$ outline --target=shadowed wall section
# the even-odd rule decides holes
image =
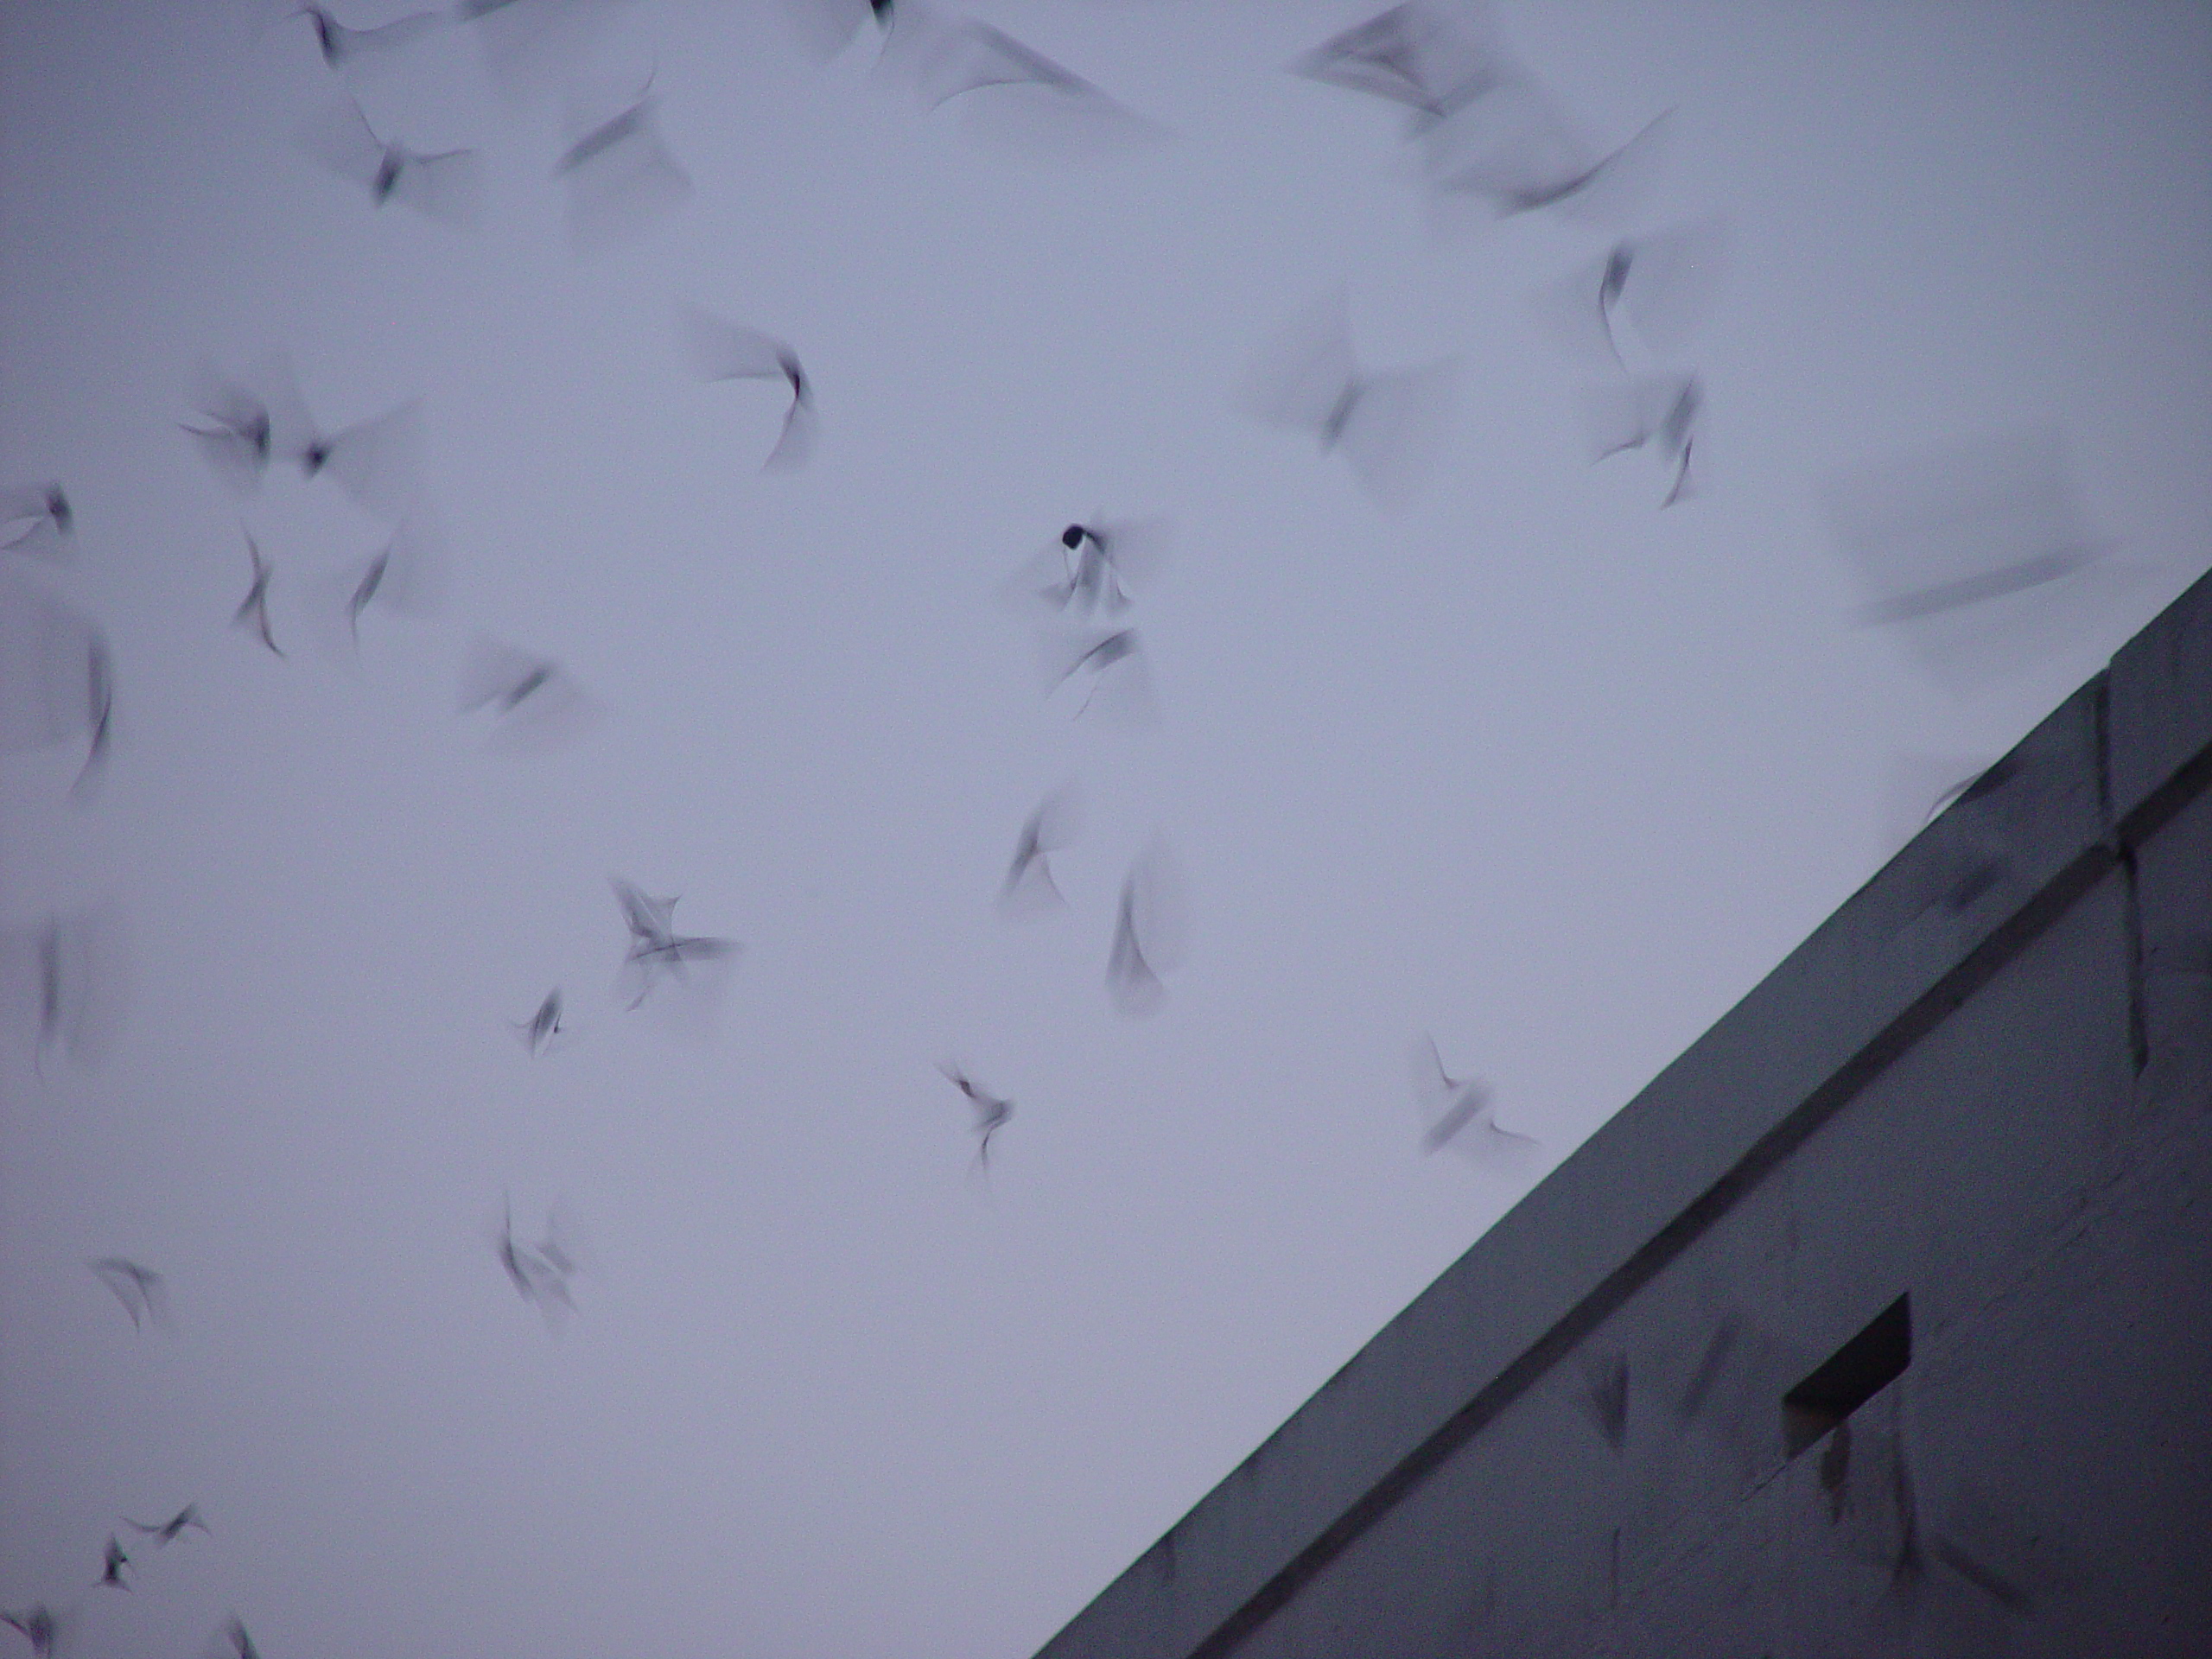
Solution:
[[[1389,1325],[1242,1465],[1043,1649],[1040,1659],[1312,1659],[1351,1653],[1397,1656],[2190,1653],[2212,1624],[2212,1422],[2200,1405],[2212,1349],[2212,577],[2155,620]]]

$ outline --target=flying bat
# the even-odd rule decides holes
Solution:
[[[114,691],[113,662],[105,635],[98,626],[37,584],[0,569],[0,753],[29,753],[86,735],[88,751],[72,790],[81,799],[93,789],[111,742]]]
[[[134,1330],[142,1329],[142,1320],[149,1320],[157,1325],[168,1325],[168,1301],[163,1275],[134,1262],[117,1256],[92,1261],[90,1269],[114,1293],[132,1320]]]
[[[495,1252],[520,1297],[537,1307],[550,1330],[557,1330],[562,1319],[575,1309],[569,1282],[579,1269],[563,1205],[557,1205],[549,1212],[545,1236],[534,1247],[518,1241],[513,1231],[511,1196],[504,1205],[502,1224],[494,1241]]]
[[[340,72],[359,62],[395,53],[439,28],[445,21],[433,13],[415,13],[381,25],[359,29],[341,24],[328,10],[315,4],[301,4],[289,16],[306,18],[312,22],[319,50],[327,67]]]
[[[117,1537],[111,1534],[106,1543],[104,1557],[103,1573],[100,1586],[128,1589],[123,1576],[124,1568],[129,1564],[129,1557],[122,1548]]]
[[[1531,1137],[1503,1128],[1496,1122],[1490,1090],[1484,1084],[1452,1078],[1445,1073],[1433,1039],[1425,1034],[1414,1040],[1409,1054],[1416,1101],[1426,1125],[1421,1141],[1424,1154],[1432,1154],[1449,1145],[1484,1168],[1500,1173],[1514,1173],[1526,1167],[1539,1146]]]
[[[54,1659],[63,1625],[49,1608],[40,1604],[18,1611],[0,1611],[0,1618],[29,1640],[35,1659]]]
[[[1120,104],[1090,82],[994,26],[966,18],[943,22],[920,18],[905,30],[909,42],[900,56],[911,66],[915,87],[923,103],[933,111],[957,99],[971,131],[980,137],[1004,138],[1023,147],[1123,147],[1165,137],[1163,129]]]
[[[47,1051],[60,1046],[78,1065],[96,1065],[105,1055],[119,1029],[127,997],[127,959],[122,925],[110,906],[94,906],[52,912],[36,923],[0,929],[0,1020],[32,1036],[35,1064],[41,1069]]]
[[[1039,667],[1048,703],[1063,687],[1077,683],[1086,687],[1072,716],[1080,720],[1096,702],[1102,709],[1135,725],[1149,725],[1157,716],[1157,706],[1139,633],[1133,626],[1108,630],[1084,630],[1065,635],[1046,635],[1040,640]]]
[[[450,227],[469,228],[480,222],[483,210],[480,165],[473,149],[421,153],[399,142],[378,137],[357,102],[347,100],[313,115],[298,130],[302,145],[331,173],[365,188],[376,207],[397,201]]]
[[[888,34],[893,25],[894,0],[786,0],[787,13],[803,48],[817,64],[825,64],[842,52],[863,26],[872,21],[880,33]]]
[[[1569,218],[1592,222],[1615,222],[1633,212],[1655,181],[1669,132],[1670,111],[1655,118],[1613,150],[1593,155],[1548,93],[1531,80],[1503,85],[1427,126],[1422,134],[1425,168],[1433,188],[1485,200],[1498,219],[1548,208]]]
[[[168,1522],[153,1524],[138,1522],[125,1516],[126,1523],[142,1534],[156,1538],[157,1548],[175,1541],[187,1528],[196,1528],[204,1534],[211,1531],[200,1516],[196,1503],[189,1503]]]
[[[796,354],[787,343],[760,330],[720,319],[696,306],[684,306],[678,315],[684,353],[696,378],[708,383],[738,378],[781,379],[791,396],[779,437],[764,462],[763,470],[795,470],[804,463],[813,447],[817,423],[811,386]]]
[[[1246,414],[1272,427],[1310,434],[1325,453],[1342,453],[1370,499],[1387,511],[1402,507],[1419,492],[1435,466],[1454,402],[1457,367],[1451,359],[1374,373],[1362,371],[1353,353],[1346,297],[1339,289],[1278,330],[1264,342],[1237,400]]]
[[[1052,878],[1048,861],[1051,854],[1071,845],[1080,827],[1080,804],[1071,785],[1050,793],[1029,815],[1021,829],[998,900],[1001,914],[1021,917],[1065,906],[1065,900]]]
[[[1016,608],[1045,613],[1084,616],[1118,614],[1133,602],[1128,587],[1142,584],[1157,570],[1172,536],[1168,521],[1163,518],[1111,520],[1098,516],[1085,523],[1069,524],[1050,544],[1024,563],[1001,588],[1001,595]]]
[[[685,979],[688,966],[733,961],[743,948],[732,939],[675,934],[671,926],[675,898],[655,899],[620,877],[610,877],[610,883],[632,938],[622,971],[623,982],[635,989],[627,1007],[637,1009],[664,978]]]
[[[65,492],[57,481],[0,488],[0,549],[54,563],[67,563],[73,557],[73,512]]]
[[[1684,372],[1659,372],[1632,376],[1622,382],[1586,387],[1581,407],[1592,463],[1630,449],[1648,448],[1673,470],[1673,481],[1661,508],[1668,507],[1694,493],[1691,470],[1697,425],[1702,405],[1702,385],[1698,375]]]
[[[561,1024],[562,1005],[561,994],[557,987],[550,990],[528,1021],[514,1022],[523,1045],[533,1057],[543,1054],[567,1029]]]
[[[252,579],[248,591],[232,618],[232,626],[251,629],[268,649],[281,658],[286,655],[274,640],[268,608],[269,590],[273,578],[273,565],[264,556],[251,532],[245,532],[245,543],[251,563]]]
[[[560,663],[479,635],[472,641],[460,676],[459,708],[463,715],[488,707],[493,711],[493,746],[510,752],[550,747],[575,737],[597,717],[598,707]]]
[[[232,1614],[223,1629],[212,1637],[203,1650],[203,1659],[258,1659],[257,1650],[241,1619]]]
[[[969,1101],[976,1115],[972,1127],[979,1140],[976,1166],[988,1173],[988,1147],[993,1135],[1009,1120],[1014,1106],[1010,1100],[995,1096],[981,1088],[957,1064],[948,1061],[939,1063],[939,1070]]]
[[[612,117],[595,120],[581,113],[585,105],[572,99],[568,121],[569,141],[553,169],[566,190],[568,222],[572,249],[579,255],[632,238],[672,212],[692,194],[690,177],[668,150],[659,134],[649,76],[646,89]]]
[[[1106,976],[1109,997],[1117,1012],[1130,1019],[1149,1014],[1164,1003],[1166,989],[1161,976],[1182,963],[1188,931],[1188,901],[1179,870],[1164,843],[1155,840],[1132,863],[1120,893]]]
[[[1624,332],[1644,357],[1680,352],[1702,322],[1717,288],[1728,241],[1725,222],[1716,217],[1624,239],[1538,295],[1538,311],[1560,343],[1587,360],[1605,360],[1617,368],[1628,368],[1630,356],[1621,349]]]
[[[1524,79],[1477,7],[1429,0],[1408,0],[1336,35],[1293,61],[1288,71],[1300,77],[1369,94],[1407,107],[1429,120],[1437,120],[1498,88]]]

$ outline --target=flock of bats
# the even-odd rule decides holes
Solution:
[[[1663,112],[1611,149],[1590,144],[1472,0],[1408,0],[1322,42],[1287,67],[1296,75],[1399,105],[1429,188],[1504,216],[1541,212],[1579,225],[1618,226],[1649,189],[1670,124]],[[2039,435],[1923,460],[1911,480],[1875,481],[1833,509],[1843,543],[1877,592],[1862,620],[1909,628],[2075,577],[2100,556],[2063,499],[2054,444]],[[323,644],[352,645],[372,610],[419,619],[439,609],[448,588],[449,550],[417,475],[423,420],[414,403],[333,429],[314,418],[281,352],[234,378],[202,365],[181,429],[218,479],[243,499],[280,465],[330,482],[391,529],[380,549],[310,584]],[[1728,248],[1725,221],[1714,217],[1618,236],[1535,296],[1541,323],[1591,373],[1581,409],[1592,461],[1642,449],[1663,465],[1665,507],[1691,497],[1704,391],[1699,373],[1675,364],[1706,316]],[[1370,370],[1353,353],[1347,297],[1337,292],[1267,339],[1237,398],[1244,413],[1342,456],[1368,496],[1389,510],[1421,487],[1451,409],[1453,362]],[[1058,127],[1092,143],[1159,143],[1166,130],[993,25],[939,15],[911,0],[786,0],[801,45],[823,62],[873,29],[883,66],[933,108],[988,97],[1020,111],[1032,133]],[[1166,521],[1100,517],[1068,525],[1007,579],[1001,597],[1043,625],[1045,683],[1079,718],[1097,705],[1142,718],[1152,703],[1140,633],[1125,616],[1168,551]],[[0,567],[0,753],[84,743],[72,794],[92,796],[111,753],[116,670],[102,630],[40,583]],[[572,113],[566,146],[553,162],[578,251],[635,234],[687,197],[690,181],[659,133],[651,79],[613,112]],[[89,1064],[111,1037],[118,930],[108,912],[86,909],[0,933],[4,1001],[34,1026],[39,1062],[54,1047]],[[380,208],[396,204],[459,228],[478,220],[484,181],[473,149],[425,153],[378,131],[351,97],[327,105],[296,135],[305,152]],[[495,73],[620,0],[461,0],[450,10],[357,29],[314,3],[290,10],[340,77],[448,27],[478,30]],[[455,707],[488,720],[491,747],[522,749],[572,739],[594,716],[594,700],[559,662],[480,634],[462,664]],[[792,346],[772,334],[685,305],[675,318],[682,359],[704,382],[765,381],[788,402],[764,470],[804,468],[818,434],[815,389]],[[1159,1007],[1182,950],[1187,912],[1174,860],[1157,840],[1130,867],[1116,906],[1105,977],[1113,1007],[1133,1018]],[[670,987],[710,998],[741,953],[735,940],[677,932],[675,903],[614,876],[612,890],[629,937],[618,990],[632,1010]],[[1499,1173],[1531,1168],[1538,1145],[1498,1123],[1485,1085],[1451,1076],[1425,1035],[1410,1054],[1425,1152],[1451,1147]],[[1081,804],[1072,784],[1046,797],[1020,828],[998,899],[1013,918],[1062,908],[1050,861],[1078,835]],[[509,1206],[493,1246],[517,1293],[554,1324],[569,1309],[577,1256],[557,1209],[538,1243],[518,1240]],[[59,481],[0,488],[0,544],[17,565],[72,562],[77,513]],[[232,623],[262,648],[284,657],[270,610],[277,566],[242,525],[248,580]],[[168,1318],[162,1274],[113,1256],[90,1263],[138,1327]],[[978,1171],[1015,1107],[950,1060],[942,1073],[971,1109]],[[515,1031],[532,1055],[549,1053],[569,1035],[557,987]],[[1627,1408],[1625,1371],[1591,1380],[1593,1418],[1617,1445]],[[4,1615],[41,1656],[54,1654],[69,1617],[41,1606]],[[95,1588],[126,1589],[135,1557],[111,1535]],[[160,1527],[126,1522],[160,1548],[205,1522],[192,1505]],[[2005,520],[2004,536],[1957,532],[1961,488],[1972,516]],[[251,1659],[253,1642],[234,1618],[210,1649]]]

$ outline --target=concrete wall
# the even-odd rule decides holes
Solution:
[[[1592,1655],[2212,1655],[2212,577],[2163,614],[1460,1260],[1043,1650],[1040,1659]],[[1783,1398],[1902,1295],[1910,1297],[1910,1363],[1836,1427],[1791,1456]]]

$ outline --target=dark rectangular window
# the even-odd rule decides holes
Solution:
[[[1907,1369],[1910,1360],[1910,1295],[1903,1295],[1783,1396],[1784,1435],[1788,1455],[1794,1457],[1817,1441]]]

